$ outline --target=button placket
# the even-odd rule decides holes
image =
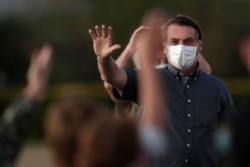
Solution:
[[[187,157],[189,157],[191,153],[192,141],[192,119],[193,115],[192,102],[193,98],[192,97],[190,82],[188,82],[185,87],[186,91],[186,116],[187,120],[186,125],[186,133],[187,137],[186,144],[187,154],[185,160],[184,158],[184,162],[188,164],[189,162],[190,164],[190,159]]]

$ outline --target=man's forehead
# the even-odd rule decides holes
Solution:
[[[172,38],[181,39],[192,38],[196,38],[197,32],[196,34],[196,30],[193,27],[185,25],[183,25],[171,24],[166,30],[166,34],[168,39]]]

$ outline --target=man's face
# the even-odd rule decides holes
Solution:
[[[187,26],[183,26],[175,24],[171,24],[173,25],[169,25],[168,29],[165,30],[167,31],[166,33],[164,49],[164,53],[166,54],[168,53],[167,46],[181,45],[190,46],[197,46],[197,55],[200,51],[201,53],[202,48],[201,41],[199,41],[197,35],[198,35],[196,31],[193,27]]]

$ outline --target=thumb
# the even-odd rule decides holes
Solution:
[[[121,48],[121,45],[117,44],[113,45],[109,48],[112,52],[116,50]]]

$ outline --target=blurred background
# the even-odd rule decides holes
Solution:
[[[88,29],[98,25],[104,24],[112,26],[114,31],[114,38],[113,43],[118,43],[122,45],[122,49],[114,53],[114,57],[118,56],[127,44],[132,33],[139,25],[144,12],[154,7],[160,7],[167,10],[171,15],[180,14],[184,14],[189,15],[198,21],[203,31],[204,36],[203,41],[203,54],[210,64],[212,68],[212,74],[220,78],[225,81],[237,105],[241,102],[242,97],[250,91],[249,73],[244,67],[240,59],[237,45],[240,37],[245,34],[250,33],[250,16],[249,11],[250,5],[250,1],[246,0],[212,0],[208,1],[200,0],[194,0],[190,1],[182,0],[128,0],[124,1],[118,0],[0,0],[0,107],[1,112],[26,84],[26,74],[29,63],[31,51],[47,41],[54,46],[54,65],[51,80],[51,85],[47,100],[45,104],[61,96],[63,92],[71,91],[75,91],[84,93],[102,100],[107,99],[107,94],[103,88],[97,68],[96,61],[92,45],[92,41],[88,33]],[[42,131],[39,123],[31,138],[38,141],[42,136]]]

